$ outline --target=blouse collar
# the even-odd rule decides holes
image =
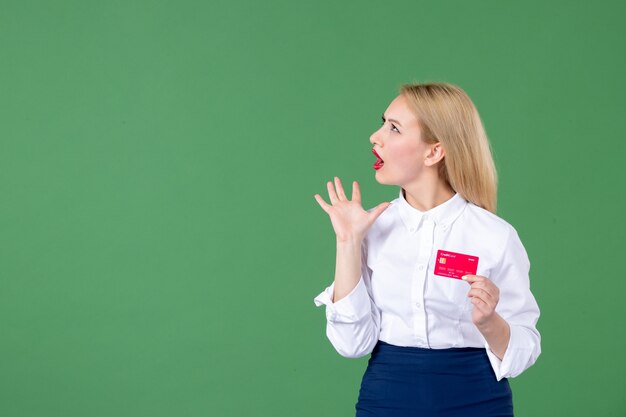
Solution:
[[[431,220],[438,226],[446,230],[461,213],[467,204],[467,202],[460,194],[456,193],[449,199],[443,203],[429,210],[423,212],[415,208],[408,203],[404,197],[402,188],[400,188],[399,195],[399,202],[400,214],[403,222],[409,231],[414,232],[419,226],[422,220],[426,221]]]

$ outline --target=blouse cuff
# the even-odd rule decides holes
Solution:
[[[339,323],[354,323],[359,321],[370,314],[371,309],[369,296],[362,277],[361,278],[353,290],[346,296],[333,304],[332,300],[334,289],[334,282],[314,299],[316,306],[326,305],[326,316],[328,321]]]
[[[485,342],[486,351],[497,380],[498,381],[504,378],[511,378],[519,375],[522,371],[518,371],[519,363],[525,363],[529,355],[528,348],[524,346],[524,341],[523,334],[519,333],[524,331],[515,325],[510,325],[510,336],[508,345],[505,352],[504,356],[501,361],[491,350],[488,343]]]

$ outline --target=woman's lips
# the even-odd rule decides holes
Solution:
[[[384,163],[384,162],[374,149],[372,149],[373,154],[377,157],[377,159],[375,163],[373,164],[373,168],[376,170],[378,170],[383,167]]]

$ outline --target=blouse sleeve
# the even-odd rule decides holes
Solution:
[[[539,307],[530,289],[529,273],[530,263],[525,249],[515,229],[511,227],[510,233],[499,264],[492,272],[492,279],[499,289],[499,301],[495,310],[510,326],[510,339],[502,361],[490,350],[489,344],[485,342],[486,351],[498,381],[502,379],[515,377],[534,364],[541,352],[540,342],[541,338],[536,326],[540,313]]]
[[[334,282],[314,299],[316,306],[326,305],[326,315],[327,321],[326,334],[331,343],[340,355],[350,358],[357,358],[370,354],[378,340],[380,329],[380,312],[373,301],[370,292],[370,271],[367,265],[367,253],[365,241],[361,247],[362,254],[361,275],[355,288],[345,297],[334,303],[332,301],[334,289]]]

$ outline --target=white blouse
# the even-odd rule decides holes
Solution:
[[[361,275],[357,285],[350,294],[336,302],[332,302],[334,282],[314,299],[316,306],[326,305],[327,336],[340,355],[352,358],[361,357],[371,353],[378,339],[394,345],[439,349],[457,347],[485,347],[497,380],[516,376],[534,364],[540,353],[540,335],[535,326],[541,312],[530,289],[529,276],[530,263],[525,250],[514,227],[496,215],[467,201],[457,193],[447,201],[425,212],[418,211],[405,200],[401,188],[399,196],[376,220],[363,241]],[[502,361],[491,351],[488,344],[471,319],[473,305],[467,295],[471,286],[465,281],[433,274],[438,249],[479,257],[477,274],[490,278],[500,290],[499,301],[495,310],[510,325],[510,340]]]

